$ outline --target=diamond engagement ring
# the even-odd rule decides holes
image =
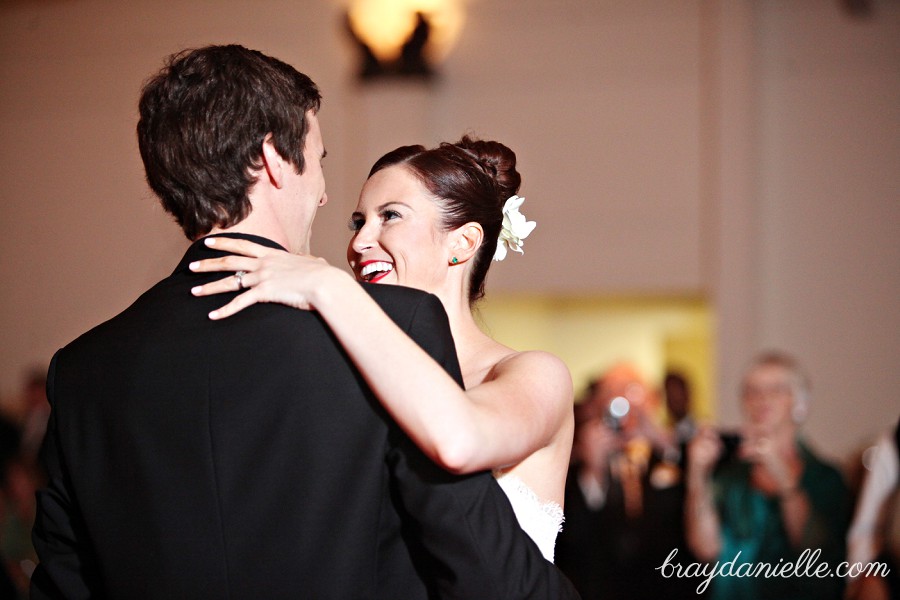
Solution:
[[[246,271],[240,270],[235,272],[234,276],[237,281],[239,290],[245,289],[243,282],[243,278],[247,273]]]

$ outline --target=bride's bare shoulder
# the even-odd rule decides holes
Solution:
[[[546,377],[555,380],[567,380],[571,386],[571,376],[568,368],[564,361],[552,353],[539,350],[517,351],[512,350],[495,363],[494,370],[498,372],[509,373],[513,372],[527,374],[531,377]]]

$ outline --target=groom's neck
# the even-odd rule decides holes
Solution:
[[[269,239],[277,243],[292,253],[309,253],[309,235],[303,235],[289,235],[278,219],[266,214],[266,211],[259,211],[255,210],[243,220],[233,226],[225,228],[215,227],[210,231],[208,235],[227,233],[239,233],[253,235]]]

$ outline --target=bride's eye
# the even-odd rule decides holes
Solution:
[[[394,210],[387,209],[382,211],[380,215],[383,221],[389,221],[401,217],[400,213]]]
[[[363,227],[365,223],[365,219],[358,215],[353,215],[349,220],[347,225],[351,232],[357,232]]]

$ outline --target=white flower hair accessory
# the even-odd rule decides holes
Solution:
[[[506,256],[509,249],[522,254],[524,253],[522,247],[523,241],[533,230],[536,226],[536,221],[526,221],[525,217],[519,210],[525,199],[515,194],[507,199],[502,210],[503,216],[502,227],[493,259],[495,261],[502,261]]]

